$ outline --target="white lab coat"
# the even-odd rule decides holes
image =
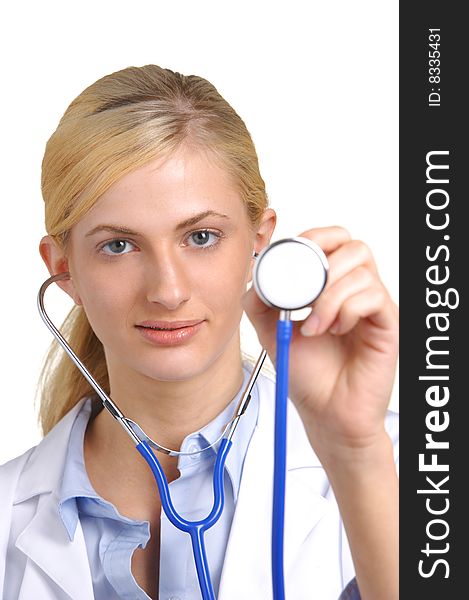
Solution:
[[[79,523],[72,543],[57,512],[58,493],[71,426],[81,406],[80,401],[38,445],[0,468],[0,590],[3,600],[93,600],[92,582],[83,532]],[[336,502],[321,464],[311,448],[296,410],[290,401],[288,419],[287,480],[284,555],[287,600],[336,600],[349,580],[355,575],[348,545]],[[275,383],[261,373],[258,380],[260,402],[258,424],[253,435],[245,460],[242,479],[223,569],[218,600],[272,600],[270,564],[273,461],[273,446]],[[387,428],[393,442],[397,442],[397,414],[388,413]]]

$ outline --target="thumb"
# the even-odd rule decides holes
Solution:
[[[242,296],[242,305],[249,319],[256,330],[260,342],[270,355],[275,346],[276,334],[276,324],[279,312],[268,306],[260,299],[255,290],[254,286],[253,286]]]

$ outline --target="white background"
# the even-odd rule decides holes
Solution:
[[[1,257],[1,351],[0,464],[40,441],[34,396],[41,363],[52,338],[36,312],[37,288],[49,276],[37,250],[40,238],[45,234],[39,172],[45,145],[69,103],[86,87],[104,75],[127,67],[154,63],[185,74],[197,74],[210,80],[244,120],[253,137],[271,204],[279,216],[274,239],[299,233],[311,227],[339,224],[372,247],[382,278],[397,302],[398,296],[398,1],[288,1],[205,0],[172,2],[155,0],[58,2],[54,1],[2,3],[0,11],[1,91]],[[48,294],[51,315],[59,324],[71,306],[62,292]],[[243,320],[244,349],[257,356],[260,345],[247,320]],[[390,407],[399,406],[395,389]]]

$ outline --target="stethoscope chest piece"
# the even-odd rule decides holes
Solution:
[[[311,305],[321,293],[326,284],[328,268],[327,258],[321,248],[309,239],[301,237],[293,237],[275,241],[260,252],[255,263],[253,273],[253,284],[257,293],[264,303],[273,308],[281,310],[298,310]]]

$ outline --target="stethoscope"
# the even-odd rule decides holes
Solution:
[[[159,491],[162,507],[168,519],[174,526],[190,535],[198,580],[203,600],[215,600],[205,547],[204,533],[215,525],[222,513],[224,505],[224,493],[223,478],[225,464],[236,428],[250,401],[252,391],[266,357],[266,351],[262,349],[239,401],[233,417],[226,425],[218,439],[196,452],[187,453],[169,449],[152,440],[135,422],[125,416],[93,377],[49,318],[44,307],[44,293],[51,283],[70,278],[70,273],[66,272],[49,277],[41,286],[38,295],[38,309],[43,320],[56,339],[96,392],[104,406],[123,428],[148,464],[154,475]],[[306,308],[316,300],[326,285],[328,268],[326,256],[318,245],[306,238],[292,237],[276,241],[265,247],[259,254],[254,253],[253,285],[257,294],[266,305],[280,311],[276,333],[276,389],[275,412],[273,506],[272,519],[272,574],[273,594],[274,600],[284,600],[283,546],[286,468],[286,434],[289,358],[289,350],[292,333],[291,311]],[[213,474],[213,487],[214,497],[212,510],[206,518],[198,521],[190,521],[180,516],[173,506],[166,477],[153,449],[171,456],[176,456],[200,453],[219,444]]]

